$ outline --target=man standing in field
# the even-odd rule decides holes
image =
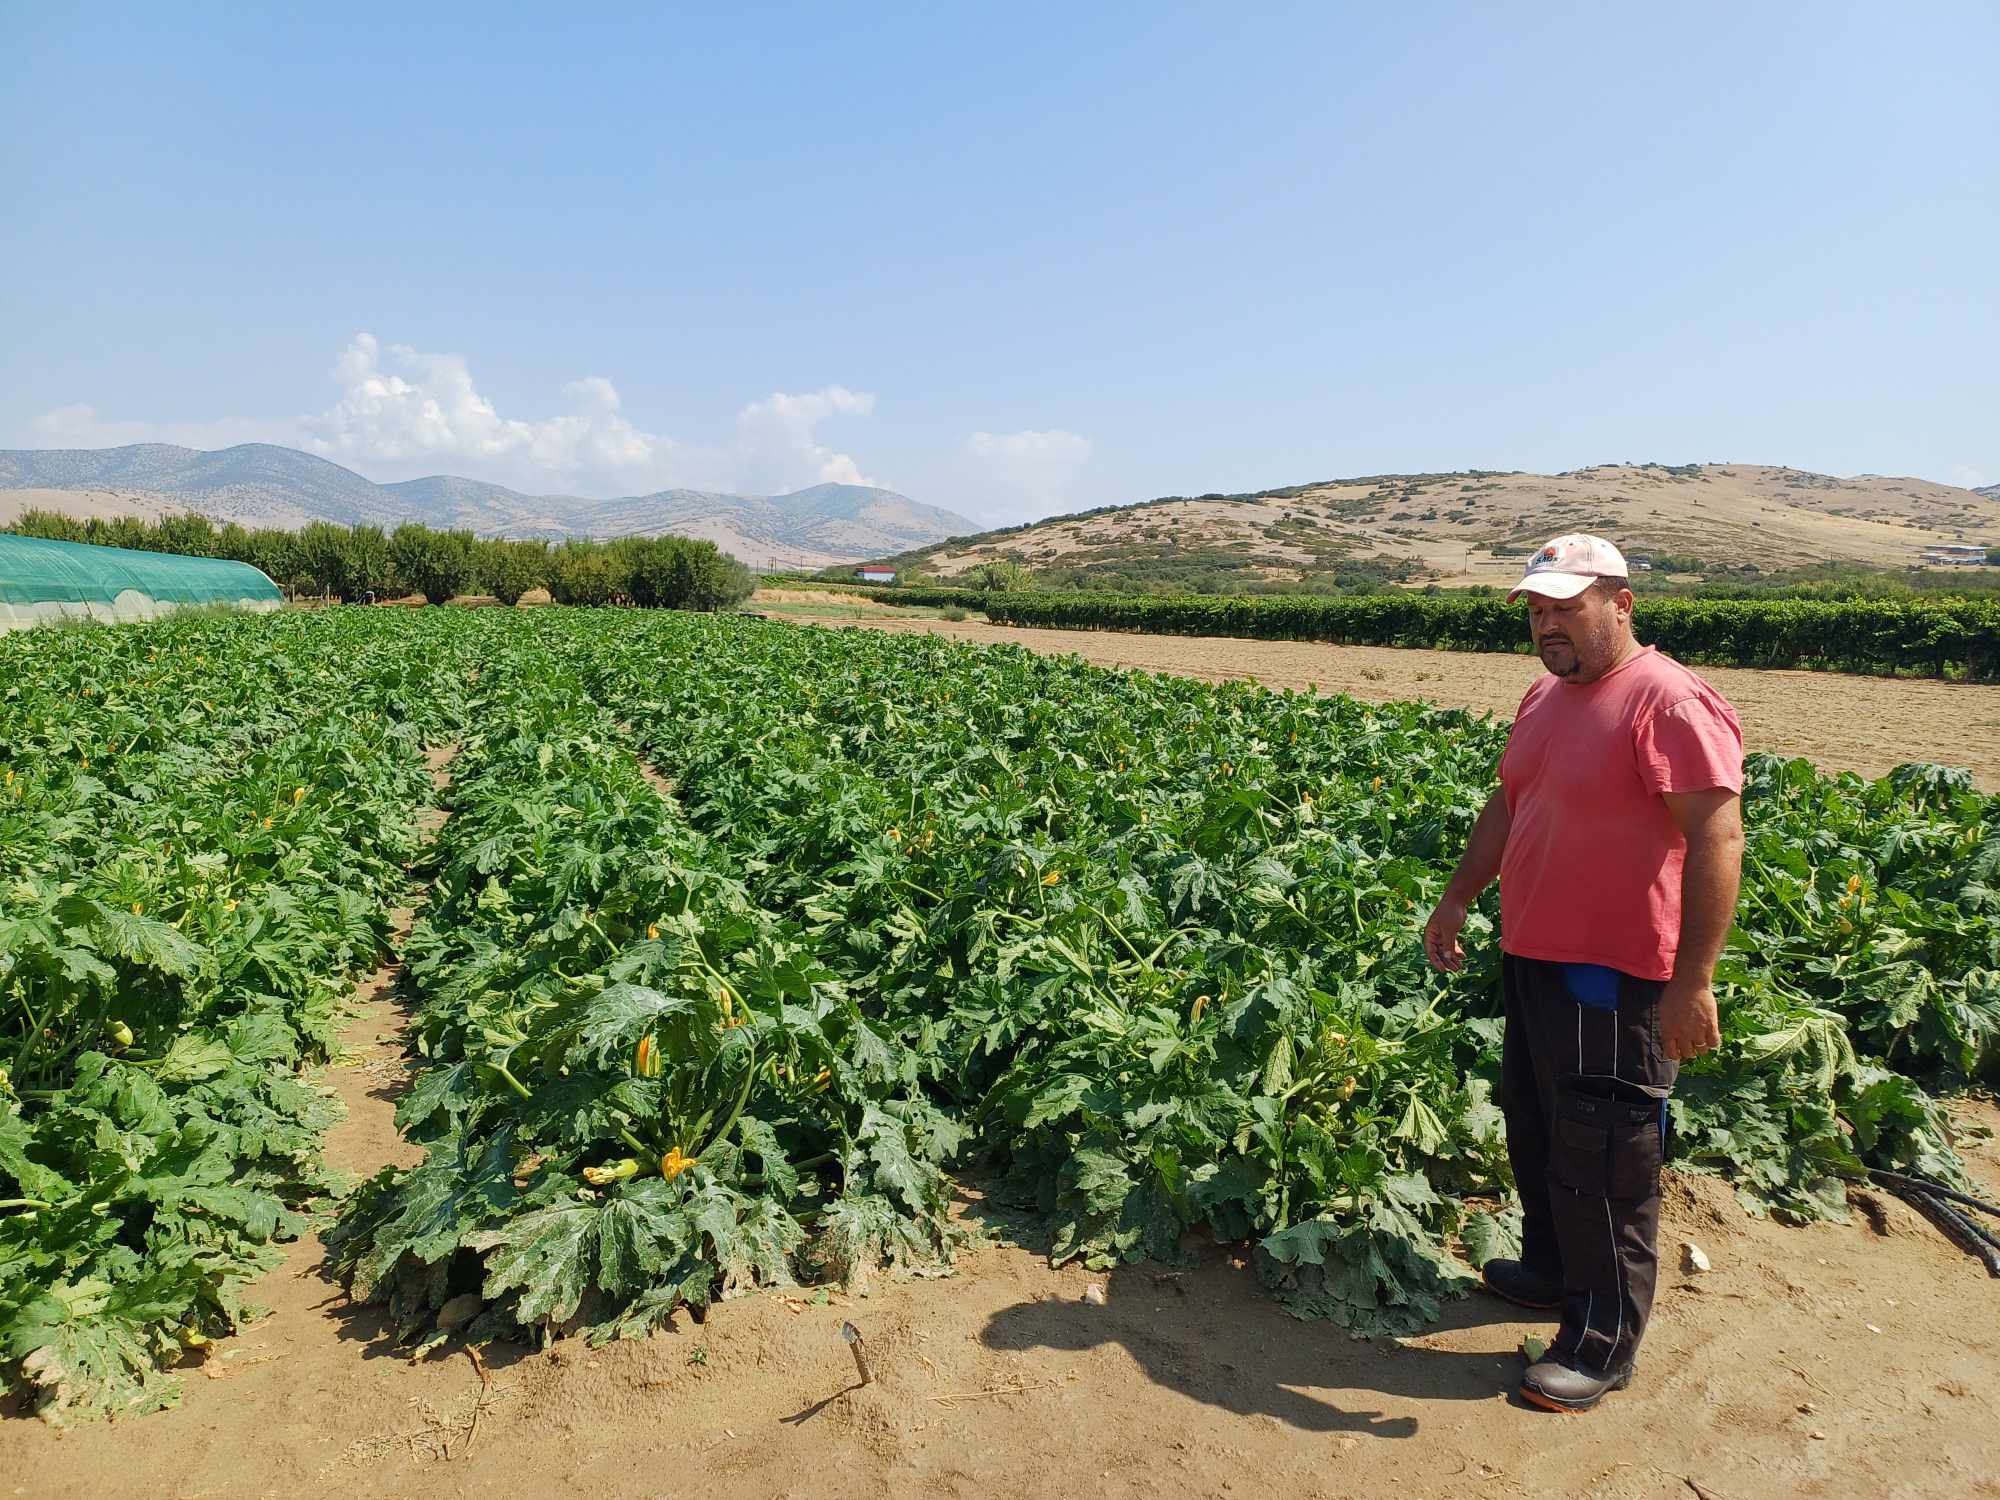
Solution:
[[[1634,639],[1626,564],[1616,547],[1591,535],[1559,536],[1536,554],[1508,602],[1526,594],[1531,636],[1548,671],[1526,693],[1499,766],[1500,787],[1488,801],[1423,936],[1429,960],[1443,972],[1462,968],[1460,937],[1469,906],[1499,877],[1505,1020],[1501,1091],[1510,1156],[1525,1217],[1521,1259],[1489,1261],[1482,1277],[1495,1294],[1534,1309],[1560,1310],[1561,1325],[1545,1357],[1526,1370],[1520,1394],[1538,1406],[1579,1413],[1629,1383],[1655,1289],[1666,1105],[1680,1061],[1720,1045],[1712,971],[1732,924],[1741,868],[1742,735],[1733,708],[1697,675]]]

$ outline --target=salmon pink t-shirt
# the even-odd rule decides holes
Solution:
[[[1594,682],[1578,685],[1544,674],[1524,697],[1498,770],[1511,821],[1500,872],[1503,952],[1530,959],[1603,965],[1646,980],[1671,978],[1680,933],[1682,872],[1686,845],[1660,794],[1722,788],[1741,792],[1743,751],[1740,725],[1730,704],[1700,677],[1650,646]]]

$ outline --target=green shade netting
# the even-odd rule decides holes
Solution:
[[[146,618],[186,605],[219,605],[267,609],[282,605],[282,593],[264,573],[248,564],[220,559],[174,555],[0,534],[0,628],[64,616],[85,616],[113,620]]]

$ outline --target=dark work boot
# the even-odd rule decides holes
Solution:
[[[1553,1310],[1562,1306],[1563,1286],[1560,1274],[1538,1271],[1519,1260],[1495,1258],[1487,1261],[1480,1271],[1485,1287],[1499,1297],[1523,1307],[1536,1310]]]
[[[1529,1367],[1523,1378],[1520,1393],[1526,1401],[1549,1410],[1572,1414],[1591,1410],[1605,1395],[1629,1386],[1635,1367],[1629,1364],[1595,1374],[1553,1355]]]

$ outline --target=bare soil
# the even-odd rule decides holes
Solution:
[[[897,611],[896,606],[880,603],[862,594],[798,588],[760,588],[754,592],[751,602],[752,606],[767,604],[797,604],[839,606],[871,614],[894,615]]]
[[[142,492],[80,491],[30,487],[0,490],[0,526],[12,526],[26,510],[46,510],[84,521],[96,519],[112,520],[128,516],[154,521],[183,512],[187,507],[171,499]]]
[[[1141,1264],[1104,1275],[1047,1265],[1024,1226],[967,1192],[959,1216],[978,1238],[950,1280],[880,1280],[847,1293],[764,1294],[728,1303],[647,1340],[593,1350],[572,1339],[544,1350],[490,1345],[478,1361],[457,1347],[415,1363],[393,1347],[375,1310],[352,1307],[326,1275],[319,1238],[303,1239],[255,1295],[275,1311],[192,1370],[180,1410],[62,1433],[20,1419],[0,1426],[0,1482],[18,1497],[458,1496],[556,1493],[581,1497],[942,1496],[1469,1496],[1718,1497],[2000,1497],[2000,1287],[1894,1199],[1870,1197],[1852,1224],[1790,1229],[1746,1216],[1721,1182],[1669,1174],[1659,1303],[1636,1385],[1586,1418],[1555,1417],[1519,1403],[1520,1339],[1548,1326],[1481,1294],[1453,1303],[1438,1327],[1406,1340],[1356,1341],[1331,1325],[1294,1322],[1261,1292],[1237,1248],[1209,1247],[1188,1270]],[[358,1172],[414,1158],[391,1119],[407,1078],[393,968],[361,985],[343,1059],[323,1075],[350,1110],[327,1144],[331,1162]],[[1977,1177],[2000,1185],[2000,1149],[1991,1137],[1966,1144]],[[840,1326],[858,1327],[874,1380],[862,1386]],[[1680,1243],[1699,1243],[1714,1269],[1696,1276],[1681,1270]],[[1973,1127],[2000,1125],[2000,1108],[1972,1102],[1960,1114]]]
[[[1143,1264],[1098,1276],[992,1240],[964,1253],[955,1279],[877,1282],[865,1295],[767,1294],[729,1303],[647,1340],[594,1350],[571,1340],[542,1351],[489,1346],[483,1372],[459,1349],[414,1364],[389,1346],[372,1311],[351,1309],[318,1270],[318,1243],[306,1240],[262,1292],[277,1312],[223,1350],[177,1412],[62,1434],[21,1421],[0,1430],[12,1494],[36,1496],[517,1495],[525,1484],[577,1497],[936,1494],[974,1496],[1463,1496],[2000,1496],[2000,1287],[1892,1198],[1876,1204],[1882,1224],[1788,1228],[1746,1217],[1720,1182],[1669,1177],[1660,1296],[1636,1385],[1584,1418],[1554,1417],[1519,1402],[1520,1339],[1547,1326],[1482,1294],[1454,1303],[1439,1326],[1411,1339],[1363,1341],[1283,1314],[1231,1249],[1210,1249],[1190,1271]],[[337,1141],[337,1154],[359,1168],[393,1150],[377,1125]],[[839,1330],[858,1327],[875,1381],[863,1387]],[[1714,1269],[1696,1277],[1679,1269],[1682,1241],[1699,1243]],[[370,1088],[351,1098],[357,1112],[387,1116],[389,1101]],[[2000,1182],[2000,1155],[1989,1146],[1974,1153],[1983,1178]]]
[[[827,623],[898,632],[925,631],[974,642],[1011,642],[1047,654],[1075,654],[1100,665],[1169,673],[1211,681],[1254,680],[1270,687],[1338,692],[1371,702],[1418,700],[1511,718],[1527,688],[1543,670],[1537,658],[1525,654],[1448,652],[1294,642],[1036,629],[903,617],[892,613],[878,619],[830,618]],[[1742,718],[1747,749],[1809,758],[1829,770],[1851,770],[1873,778],[1906,761],[1928,761],[1969,769],[1982,790],[2000,791],[2000,685],[1880,678],[1827,673],[1703,667],[1700,673],[1730,700]]]

